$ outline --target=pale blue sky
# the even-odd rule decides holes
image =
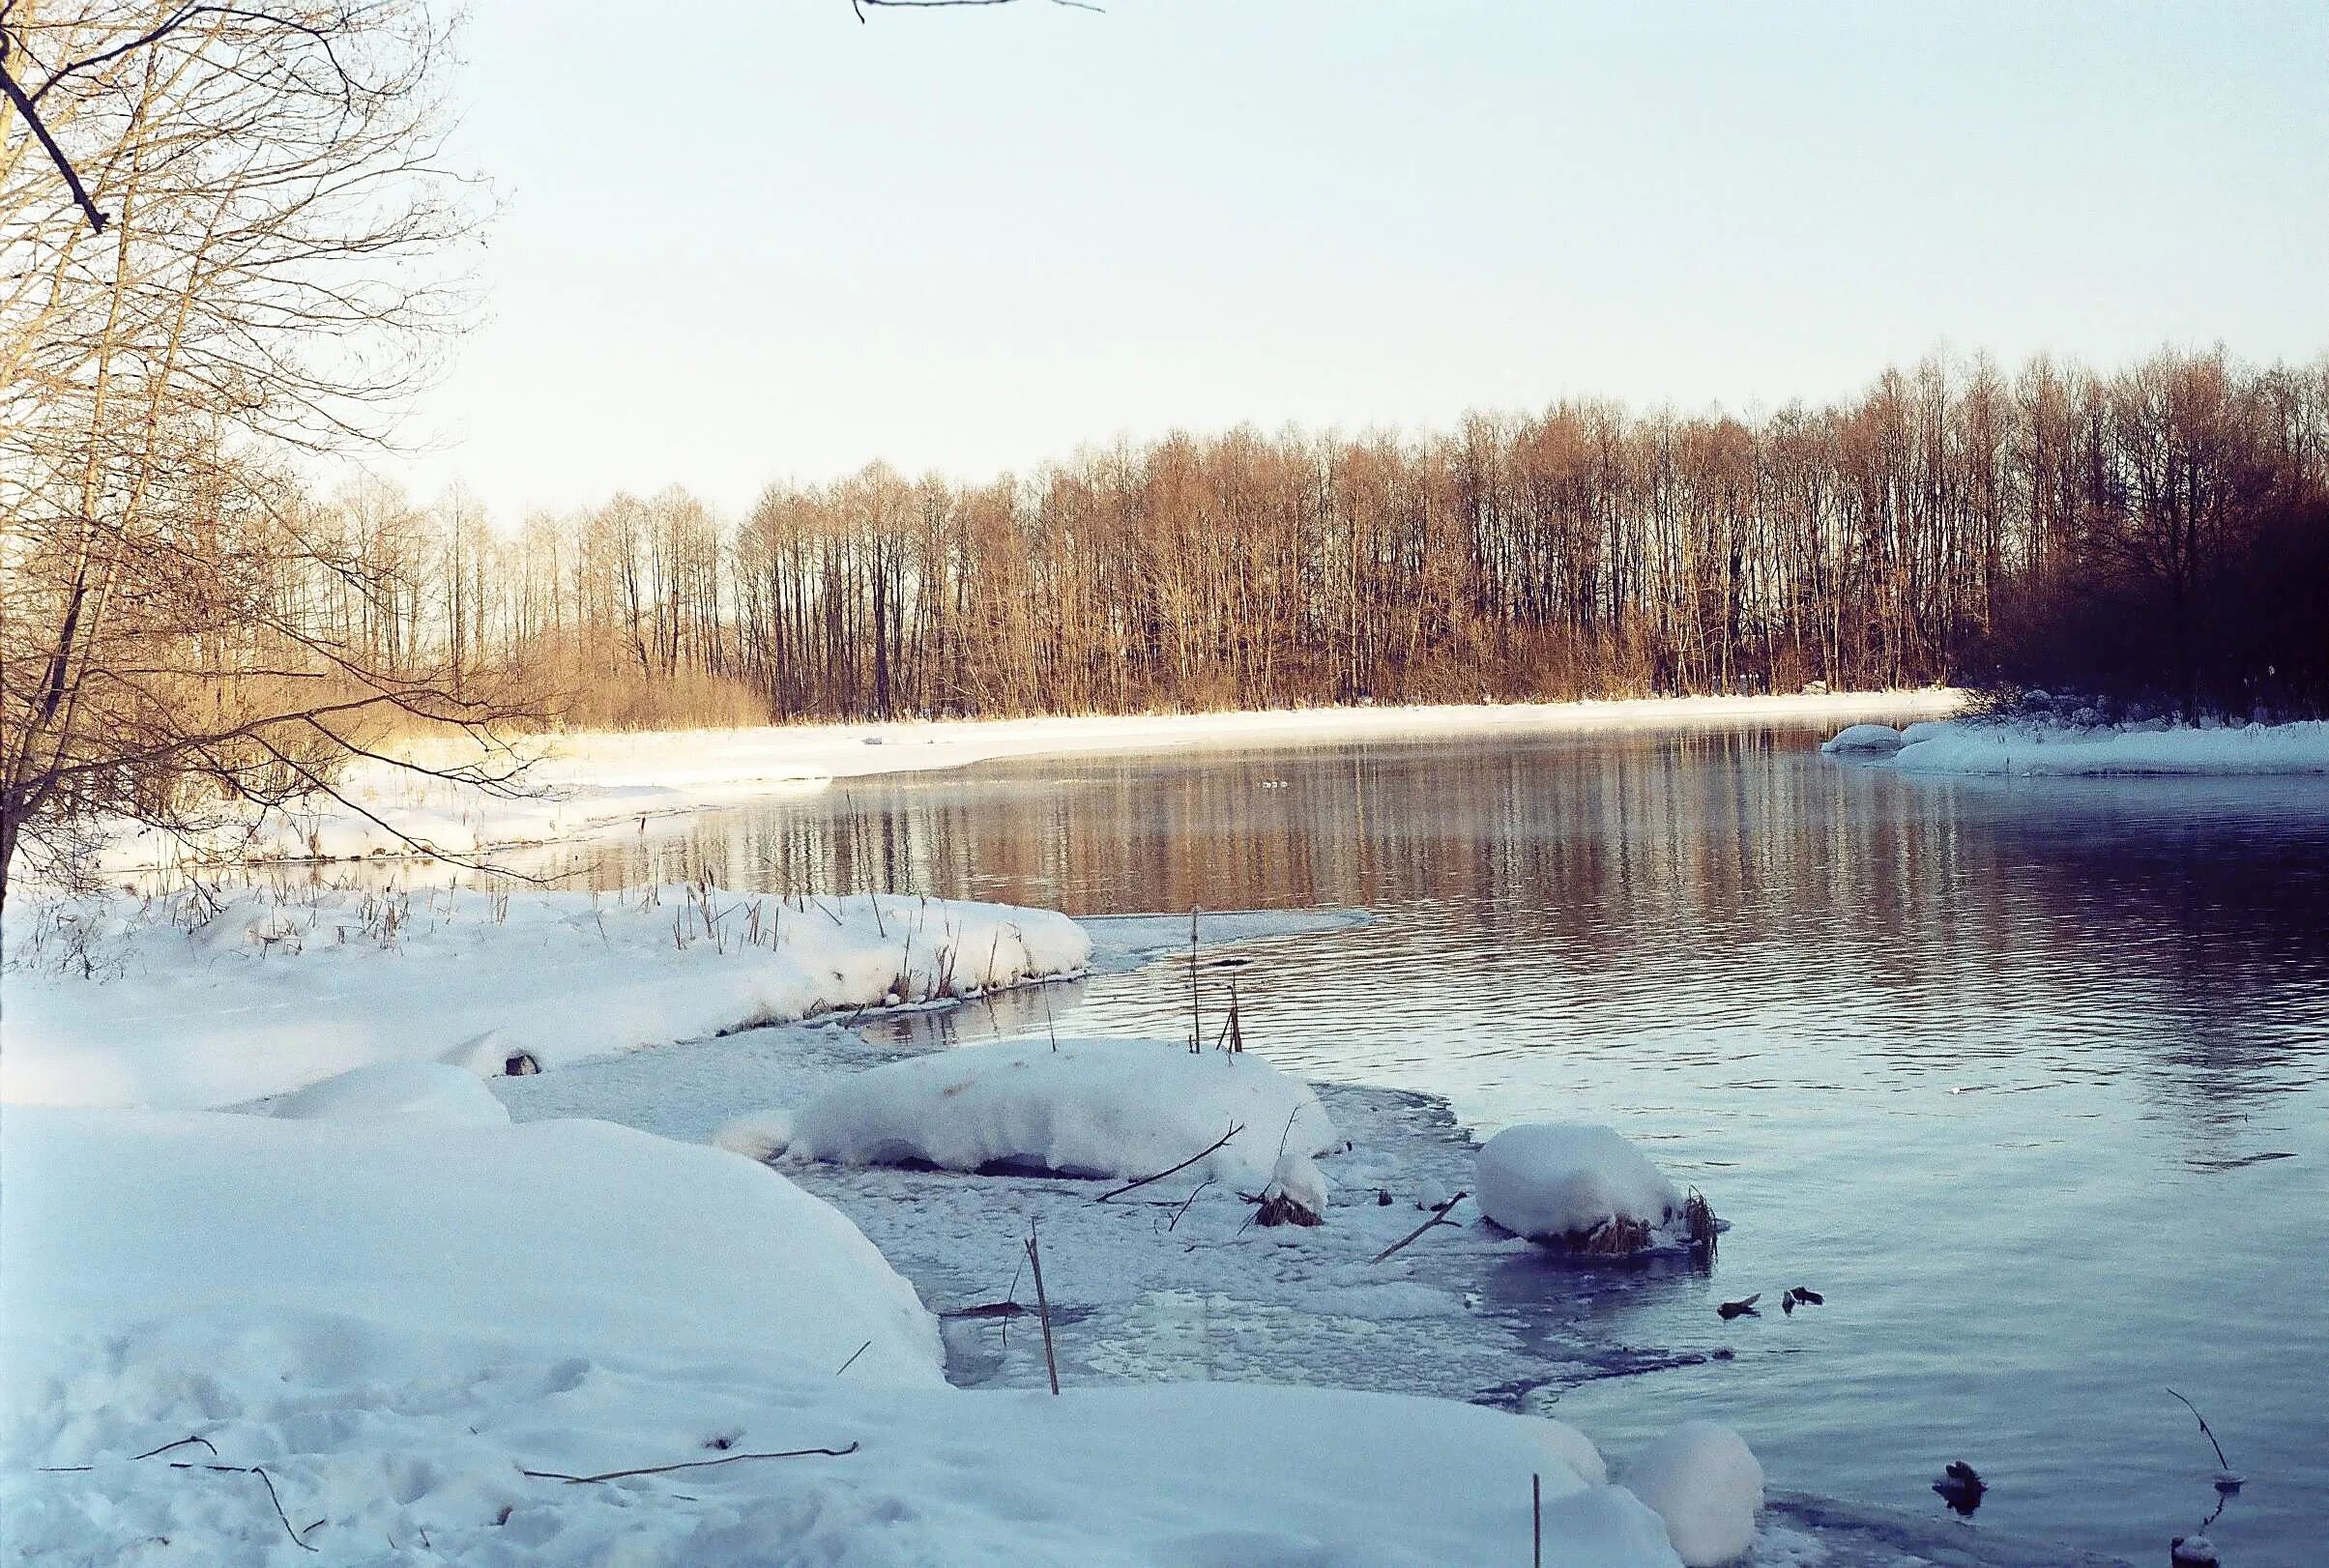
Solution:
[[[1567,392],[1747,409],[1836,395],[1937,345],[2016,360],[2039,348],[2112,363],[2170,342],[2309,360],[2329,346],[2329,4],[1558,5],[1540,0],[1113,0],[1099,16],[1044,3],[853,17],[847,2],[483,4],[470,32],[464,157],[491,173],[508,205],[484,256],[489,314],[422,415],[448,445],[404,472],[424,494],[458,476],[501,517],[679,482],[734,510],[773,478],[824,480],[881,457],[907,471],[983,478],[1116,438],[1234,425],[1445,427],[1467,407],[1536,408]]]

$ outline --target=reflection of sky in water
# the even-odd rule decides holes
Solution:
[[[605,885],[708,869],[734,887],[885,887],[1056,905],[1075,912],[1363,904],[1381,917],[1360,929],[1254,944],[1239,982],[1249,1041],[1296,1071],[1441,1092],[1476,1127],[1547,1117],[1610,1120],[1731,1218],[1714,1293],[1817,1287],[1829,1305],[1719,1329],[1700,1292],[1631,1290],[1608,1298],[1641,1344],[1738,1347],[1736,1358],[1573,1387],[1556,1408],[1621,1451],[1685,1414],[1734,1420],[1779,1475],[1839,1494],[1937,1512],[1927,1484],[1948,1459],[1968,1458],[1994,1484],[1981,1520],[2152,1560],[2212,1507],[2212,1457],[2166,1383],[2195,1398],[2252,1484],[2209,1532],[2238,1563],[2305,1561],[2329,1524],[2322,1289],[2329,1284],[2329,780],[1919,780],[1815,757],[1808,730],[1716,729],[1025,762],[878,780],[657,829],[591,851],[580,876]],[[1049,993],[1062,1031],[1179,1035],[1186,1030],[1186,973],[1165,965]],[[914,1026],[968,1039],[1042,1031],[1041,1001],[1024,994]]]

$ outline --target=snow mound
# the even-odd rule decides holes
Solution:
[[[1347,1147],[1310,1089],[1250,1054],[1191,1053],[1179,1043],[1118,1040],[1035,1041],[957,1048],[875,1067],[846,1080],[783,1119],[757,1117],[721,1128],[714,1141],[740,1150],[761,1146],[793,1159],[860,1166],[923,1162],[952,1171],[1014,1170],[1123,1180],[1155,1174],[1191,1158],[1236,1126],[1237,1136],[1185,1170],[1192,1181],[1208,1176],[1256,1191],[1280,1176],[1280,1147],[1301,1161]]]
[[[1639,1149],[1610,1127],[1590,1124],[1529,1123],[1507,1128],[1492,1137],[1477,1157],[1477,1199],[1482,1214],[1512,1233],[1540,1242],[1574,1243],[1612,1221],[1631,1222],[1658,1233],[1681,1219],[1683,1195]]]
[[[1903,733],[1887,725],[1873,723],[1849,725],[1821,745],[1821,751],[1826,754],[1854,753],[1887,753],[1899,750],[1904,742]]]
[[[510,1114],[475,1074],[443,1062],[388,1061],[356,1068],[280,1098],[271,1107],[274,1117],[291,1119],[328,1120],[399,1117],[451,1123],[509,1123]]]
[[[847,1218],[780,1176],[728,1154],[591,1120],[491,1125],[397,1117],[318,1122],[216,1113],[97,1112],[11,1107],[4,1148],[7,1200],[0,1222],[9,1266],[0,1291],[8,1330],[103,1328],[83,1308],[100,1301],[139,1320],[224,1309],[360,1313],[376,1323],[556,1346],[563,1351],[626,1351],[651,1342],[661,1351],[804,1367],[824,1377],[869,1337],[874,1343],[851,1374],[924,1385],[940,1380],[937,1328],[914,1292]]]
[[[1606,1461],[1591,1438],[1574,1426],[1549,1417],[1531,1417],[1531,1431],[1547,1453],[1590,1487],[1607,1484],[1608,1474]]]
[[[1738,1434],[1715,1422],[1694,1421],[1675,1427],[1637,1457],[1624,1473],[1624,1485],[1663,1519],[1671,1545],[1688,1568],[1715,1568],[1742,1557],[1752,1544],[1764,1483],[1761,1466]]]

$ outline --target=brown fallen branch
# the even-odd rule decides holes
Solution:
[[[219,1463],[174,1461],[168,1465],[173,1469],[253,1475],[261,1480],[275,1512],[292,1542],[303,1550],[313,1552],[320,1551],[301,1538],[303,1533],[291,1524],[272,1479],[264,1467],[232,1466]],[[130,1458],[132,1463],[191,1445],[201,1445],[216,1458],[218,1451],[209,1440],[198,1436],[189,1436]],[[94,1470],[94,1466],[41,1466],[43,1473],[86,1473]]]
[[[1204,1149],[1166,1170],[1137,1179],[1096,1197],[1093,1202],[1104,1203],[1170,1176],[1203,1160],[1225,1146],[1243,1129],[1241,1124],[1233,1124],[1223,1136]]]
[[[131,1463],[154,1457],[189,1445],[201,1445],[216,1458],[218,1450],[207,1439],[199,1436],[189,1436],[130,1457]],[[41,1466],[43,1473],[84,1473],[92,1470],[94,1466]]]
[[[789,1451],[729,1454],[719,1458],[638,1467],[588,1475],[578,1475],[523,1469],[519,1473],[530,1478],[557,1480],[568,1484],[593,1484],[626,1478],[722,1466],[745,1461],[779,1460],[816,1456],[844,1457],[859,1451],[860,1444],[854,1440],[841,1448],[814,1447]]]
[[[1434,1209],[1425,1222],[1370,1261],[1370,1265],[1379,1263],[1405,1248],[1436,1226],[1455,1223],[1445,1218],[1453,1206],[1468,1196],[1468,1192],[1460,1191]]]

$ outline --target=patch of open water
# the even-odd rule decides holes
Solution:
[[[1947,1460],[1967,1459],[1993,1483],[1980,1521],[2151,1562],[2214,1506],[2212,1453],[2168,1386],[2195,1399],[2250,1483],[2209,1531],[2232,1564],[2314,1563],[2329,1536],[2329,780],[1924,780],[1820,759],[1805,727],[1703,728],[1013,762],[949,774],[865,779],[593,849],[577,874],[607,885],[709,869],[736,887],[887,887],[1100,912],[1364,906],[1374,922],[1250,944],[1237,980],[1248,1041],[1293,1072],[1441,1095],[1472,1130],[1541,1118],[1606,1120],[1637,1140],[1733,1223],[1713,1271],[1588,1294],[1535,1267],[1490,1272],[1522,1325],[1591,1312],[1600,1341],[1653,1347],[1667,1359],[1632,1377],[1551,1379],[1538,1398],[1621,1453],[1685,1416],[1723,1418],[1744,1432],[1777,1483],[1942,1517],[1927,1485]],[[1186,972],[1154,965],[1050,994],[1063,1033],[1185,1033]],[[888,1028],[924,1044],[1043,1026],[972,1008]],[[1822,1291],[1828,1305],[1721,1323],[1714,1301],[1799,1284]],[[1153,1328],[1186,1341],[1204,1303],[1162,1300]]]

